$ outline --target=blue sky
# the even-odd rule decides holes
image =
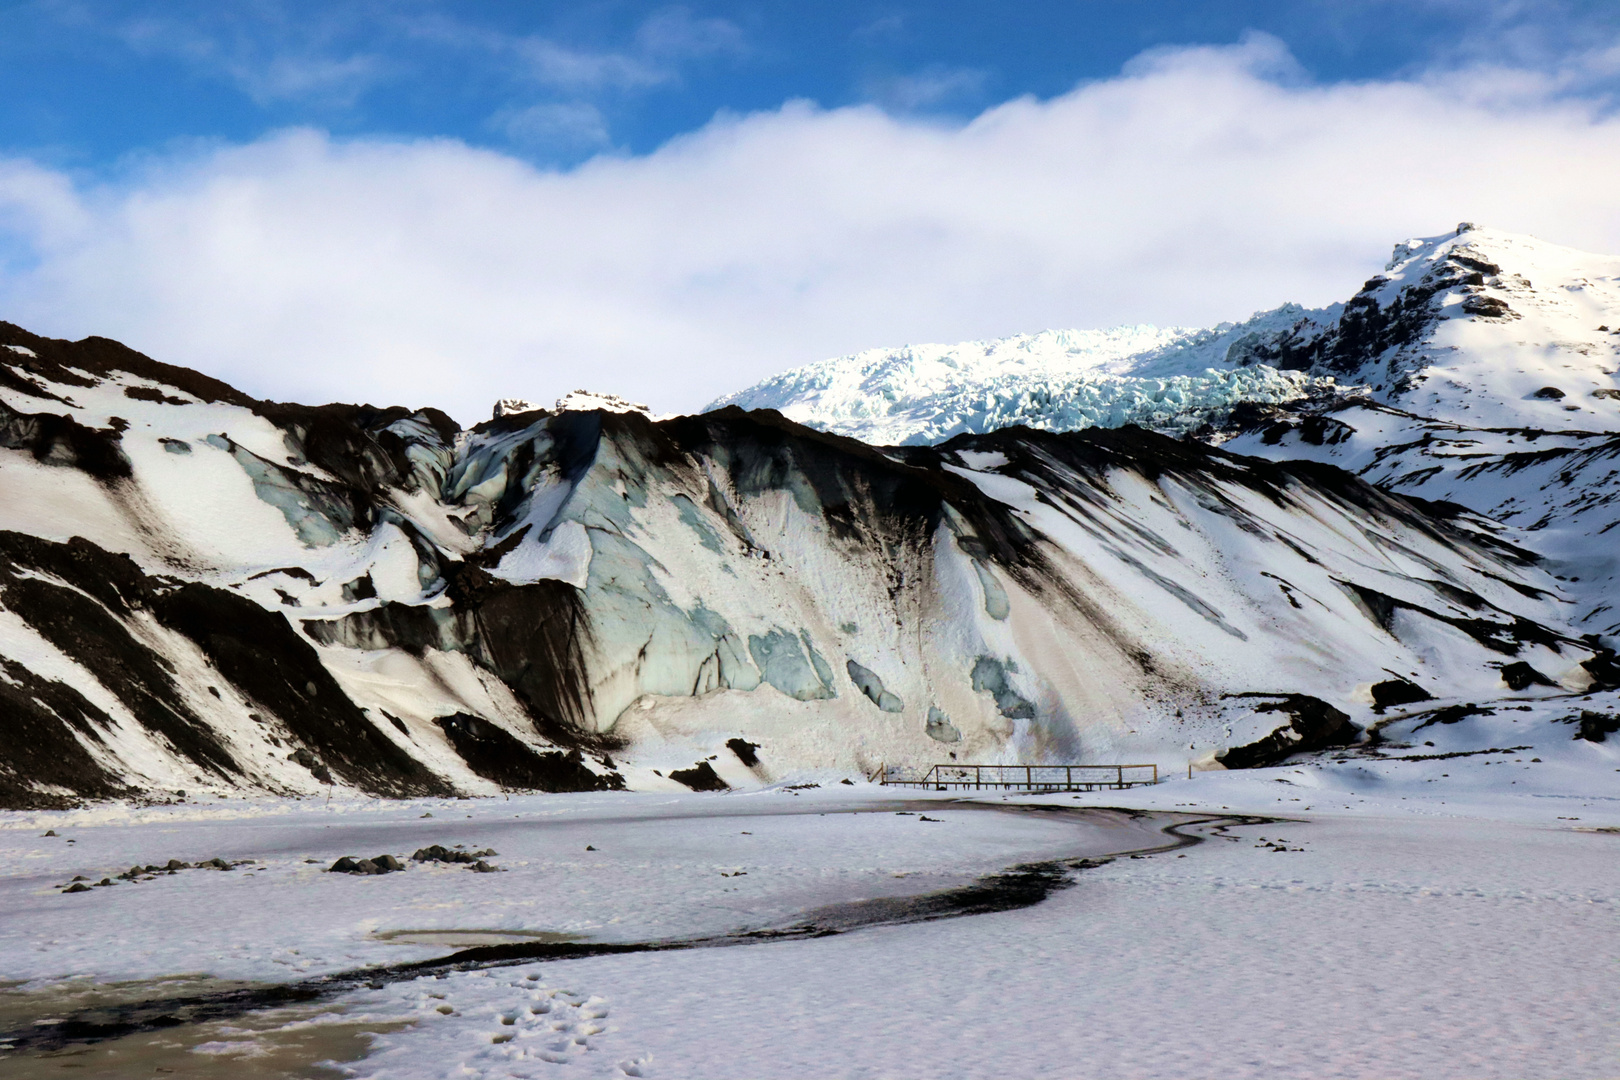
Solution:
[[[38,0],[0,5],[0,317],[58,337],[104,334],[274,398],[437,404],[474,421],[501,395],[544,401],[584,386],[683,411],[789,367],[864,348],[1123,324],[1205,325],[1293,301],[1316,306],[1347,297],[1406,236],[1440,234],[1464,218],[1589,250],[1620,252],[1620,4],[1543,0],[1210,0],[1043,3],[545,3]]]
[[[345,3],[267,0],[227,3],[38,0],[5,5],[0,23],[0,147],[79,168],[108,168],[127,156],[199,138],[246,141],[280,127],[312,125],[339,135],[447,136],[550,164],[574,163],[604,150],[642,154],[725,111],[754,112],[802,97],[828,108],[871,101],[893,112],[963,118],[1021,94],[1051,98],[1083,80],[1111,77],[1131,58],[1156,47],[1233,44],[1247,31],[1264,31],[1285,43],[1305,78],[1323,82],[1385,78],[1486,61],[1553,69],[1585,43],[1620,36],[1620,5],[1612,3],[1497,3],[1490,0],[1088,0],[1020,2],[696,3],[676,5],[617,2],[530,3],[414,0]],[[1581,91],[1613,89],[1613,72],[1582,81]]]

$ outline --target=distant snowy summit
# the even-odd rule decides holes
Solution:
[[[1090,331],[1060,330],[979,342],[870,350],[798,368],[717,400],[710,407],[774,408],[800,423],[879,444],[926,444],[1017,425],[1052,431],[1137,424],[1166,432],[1186,432],[1223,419],[1238,405],[1320,404],[1352,395],[1458,422],[1557,429],[1580,425],[1613,427],[1620,414],[1613,373],[1620,323],[1620,261],[1464,223],[1452,234],[1398,243],[1388,266],[1349,301],[1310,311],[1294,303],[1211,328],[1132,326]]]
[[[601,411],[617,413],[637,413],[652,416],[649,407],[615,395],[578,389],[568,393],[558,400],[551,411]],[[496,402],[493,411],[493,418],[498,419],[544,410],[544,406],[519,398],[502,398]]]

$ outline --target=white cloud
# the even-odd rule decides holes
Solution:
[[[985,86],[988,73],[978,69],[932,65],[914,73],[866,80],[866,96],[894,112],[904,113],[928,109],[979,98]]]
[[[673,7],[656,10],[637,26],[627,49],[593,49],[564,43],[542,35],[508,36],[441,19],[433,21],[433,33],[441,43],[469,44],[498,57],[511,57],[515,75],[554,89],[593,94],[611,91],[635,91],[679,81],[684,64],[724,55],[742,55],[747,52],[745,35],[735,24],[719,18],[695,19],[684,7]]]
[[[491,120],[491,126],[502,132],[515,144],[542,149],[586,147],[592,149],[606,145],[610,142],[607,122],[598,107],[584,102],[560,102],[535,105],[500,111]]]
[[[139,55],[173,57],[231,83],[260,105],[286,101],[316,102],[339,107],[351,106],[365,92],[385,77],[389,66],[379,55],[342,48],[339,41],[351,27],[348,20],[333,13],[299,20],[271,6],[261,5],[249,10],[245,25],[232,25],[229,19],[202,19],[148,15],[112,24],[111,30]]]
[[[721,18],[697,18],[685,7],[675,6],[656,11],[640,24],[635,35],[637,47],[646,55],[673,61],[680,61],[725,55],[745,55],[748,51],[746,36],[736,24]]]
[[[1316,86],[1293,76],[1276,42],[1257,37],[1236,48],[1158,51],[1121,74],[1048,101],[1012,100],[961,126],[896,118],[870,106],[824,111],[803,102],[744,117],[724,116],[644,157],[603,156],[566,172],[549,171],[453,141],[338,141],[305,129],[175,160],[104,187],[85,187],[27,162],[0,173],[0,214],[33,257],[0,281],[0,316],[50,334],[116,336],[162,359],[201,368],[265,397],[440,404],[465,421],[480,418],[499,395],[547,400],[579,385],[623,394],[662,409],[687,409],[786,367],[869,346],[1134,322],[1205,324],[1290,300],[1316,304],[1344,297],[1380,267],[1395,239],[1445,231],[1464,218],[1590,249],[1620,252],[1620,124],[1591,108],[1531,89],[1512,101],[1445,78]]]

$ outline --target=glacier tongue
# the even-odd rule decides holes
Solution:
[[[1228,355],[1262,334],[1274,334],[1314,315],[1292,304],[1246,321],[1205,330],[1130,326],[1101,331],[1052,331],[991,341],[872,350],[796,369],[715,401],[708,407],[772,408],[805,425],[886,446],[937,443],[954,436],[1020,425],[1048,431],[1134,424],[1175,432],[1192,430],[1246,401],[1277,404],[1334,394],[1336,379],[1264,366],[1227,365]]]

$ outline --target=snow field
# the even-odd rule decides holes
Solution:
[[[1276,820],[1204,830],[1205,843],[1077,872],[1073,886],[1030,908],[816,939],[537,963],[427,977],[354,992],[284,1023],[377,1031],[370,1055],[339,1067],[353,1077],[1069,1077],[1604,1077],[1620,1053],[1620,978],[1610,948],[1620,910],[1620,740],[1573,740],[1578,710],[1615,711],[1620,695],[1565,695],[1475,702],[1486,711],[1449,723],[1424,723],[1444,701],[1389,712],[1379,748],[1304,757],[1270,769],[1176,775],[1153,789],[979,800],[990,805],[1127,806],[1189,814],[1262,815]],[[1158,846],[1161,820],[1099,825],[960,805],[957,794],[842,787],[707,795],[604,794],[391,803],[268,800],[0,815],[0,958],[35,993],[79,974],[99,981],[201,971],[223,978],[275,979],[443,954],[455,946],[551,931],[619,942],[784,924],[807,908],[851,899],[933,892],[1018,862]],[[431,841],[497,848],[504,875],[433,866],[368,879],[325,874],[302,858],[409,851]],[[166,856],[256,860],[231,872],[195,870],[65,897],[49,887],[61,878]],[[198,1032],[197,1054],[247,1063],[282,1029],[247,1022]],[[393,930],[461,929],[462,937],[385,936]]]
[[[973,810],[952,811],[944,834],[904,810],[905,792],[864,787],[857,798],[844,789],[673,796],[614,794],[358,803],[222,800],[211,806],[7,815],[0,816],[0,953],[8,979],[49,981],[86,972],[100,979],[146,979],[202,970],[216,977],[279,981],[368,965],[427,959],[450,951],[439,934],[420,939],[400,931],[473,931],[458,944],[532,940],[538,932],[617,942],[692,936],[781,925],[804,910],[861,897],[913,895],[958,885],[1014,862],[1078,856],[1154,843],[1151,830],[1124,822],[1079,823]],[[488,860],[506,872],[476,875],[463,866],[411,862],[405,872],[365,878],[324,872],[338,857],[391,853],[402,860],[433,843],[499,852]],[[56,891],[77,874],[96,882],[139,866],[214,859],[248,860],[234,870],[190,869],[68,896]]]
[[[1610,1077],[1620,1054],[1620,976],[1609,948],[1620,912],[1620,747],[1575,740],[1557,718],[1573,706],[1613,708],[1602,696],[1540,705],[1421,728],[1392,714],[1383,761],[1345,753],[1244,772],[1204,772],[1145,790],[1009,798],[1004,803],[1103,805],[1272,816],[1278,820],[1215,830],[1197,847],[1115,862],[1077,874],[1074,886],[1029,909],[923,924],[877,928],[834,938],[725,949],[591,958],[436,981],[455,1013],[378,1037],[376,1055],[348,1066],[348,1076],[951,1077]],[[567,1013],[500,1044],[501,1018],[534,996],[536,982],[611,1008],[609,1030],[569,1045],[578,1021]]]

